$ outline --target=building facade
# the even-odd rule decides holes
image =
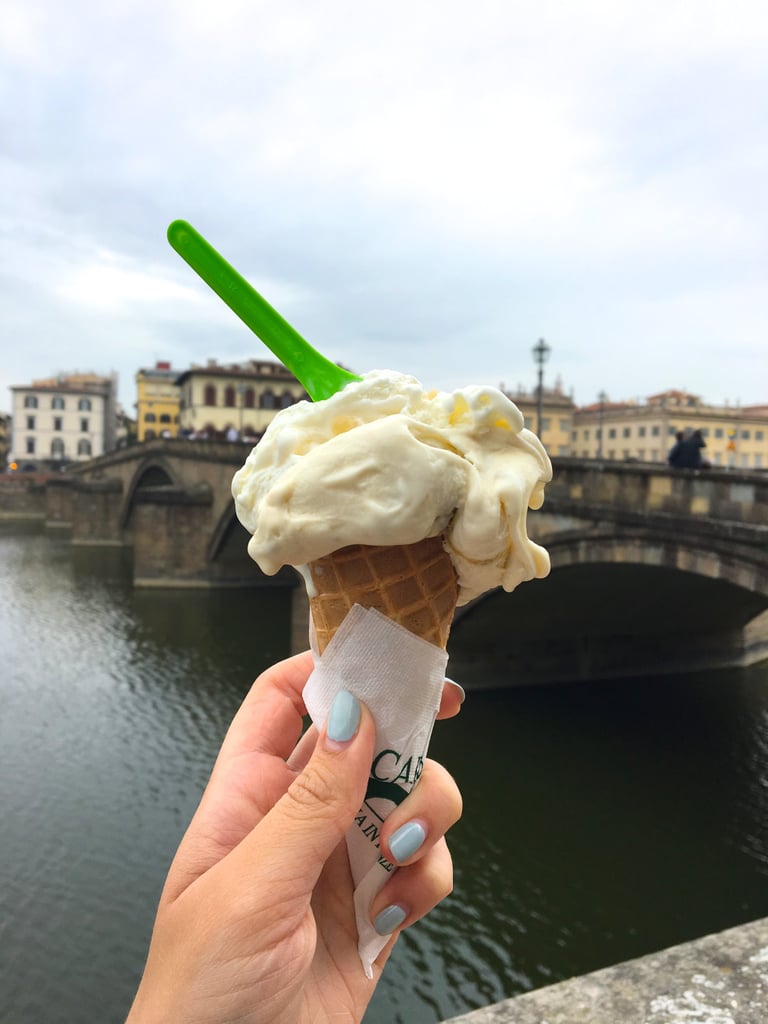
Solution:
[[[244,364],[220,365],[213,359],[205,366],[193,366],[179,375],[175,380],[179,390],[179,428],[183,436],[217,438],[236,437],[255,442],[261,435],[277,411],[308,397],[302,385],[281,363],[252,360]]]
[[[612,402],[607,399],[578,409],[574,412],[571,451],[574,456],[665,463],[678,433],[688,434],[700,429],[706,445],[701,454],[713,466],[760,470],[768,468],[768,406],[713,406],[705,404],[699,396],[676,390],[669,390],[648,397],[645,402]]]
[[[550,456],[566,456],[572,453],[571,445],[575,405],[573,399],[563,392],[561,385],[558,381],[553,388],[543,387],[541,397],[541,425],[538,424],[538,389],[527,391],[521,388],[514,392],[506,391],[502,386],[501,390],[515,403],[523,414],[526,427],[538,435]]]
[[[12,431],[9,457],[19,468],[60,469],[72,462],[88,460],[114,448],[116,441],[117,376],[102,377],[92,373],[74,373],[35,381],[28,385],[12,386]]]
[[[178,437],[180,429],[180,387],[176,382],[180,371],[172,369],[170,362],[157,362],[154,368],[139,369],[136,374],[137,399],[136,436],[139,442],[162,436]]]

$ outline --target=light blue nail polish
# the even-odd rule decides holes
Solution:
[[[401,925],[407,916],[407,912],[399,905],[394,904],[387,907],[379,913],[373,922],[374,929],[380,936],[385,936],[390,934]]]
[[[350,691],[340,691],[335,696],[331,706],[328,718],[327,731],[328,738],[337,742],[347,742],[355,735],[360,721],[360,705],[356,697]]]
[[[426,837],[426,832],[423,826],[417,821],[412,821],[405,824],[395,831],[389,840],[390,851],[395,861],[399,864],[403,863],[415,853],[422,845]]]

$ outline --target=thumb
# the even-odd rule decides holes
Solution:
[[[249,846],[252,839],[255,848],[248,852],[272,880],[291,879],[292,895],[298,895],[297,888],[308,895],[313,890],[323,866],[345,834],[363,802],[374,751],[375,726],[369,710],[350,691],[340,691],[334,698],[326,722],[321,729],[311,758],[283,796],[245,841]]]

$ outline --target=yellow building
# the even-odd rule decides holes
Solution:
[[[550,456],[566,456],[572,453],[571,444],[573,424],[574,403],[572,398],[563,393],[561,384],[559,382],[552,388],[543,387],[541,398],[541,424],[538,426],[538,388],[528,391],[519,388],[516,392],[503,391],[518,407],[525,417],[525,426],[538,434]]]
[[[137,414],[137,440],[141,442],[161,436],[177,436],[179,432],[179,419],[180,389],[176,382],[179,372],[172,369],[170,362],[157,362],[153,369],[139,369],[136,374],[137,400],[136,404]]]
[[[679,432],[687,434],[700,429],[706,444],[701,454],[711,465],[744,469],[768,469],[768,406],[712,406],[705,404],[699,396],[676,390],[669,390],[648,397],[645,402],[611,402],[608,398],[576,410],[574,414],[571,451],[577,457],[643,461],[666,464],[668,454]]]
[[[308,397],[303,386],[281,363],[252,360],[244,364],[220,365],[214,360],[209,360],[206,366],[193,366],[176,377],[176,381],[180,394],[180,432],[186,436],[218,438],[239,438],[254,442],[264,431],[276,412]]]

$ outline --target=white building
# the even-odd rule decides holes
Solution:
[[[15,462],[19,467],[60,468],[73,461],[85,461],[116,447],[116,410],[117,376],[102,377],[91,373],[73,373],[11,387],[13,399],[11,441],[8,462]]]

